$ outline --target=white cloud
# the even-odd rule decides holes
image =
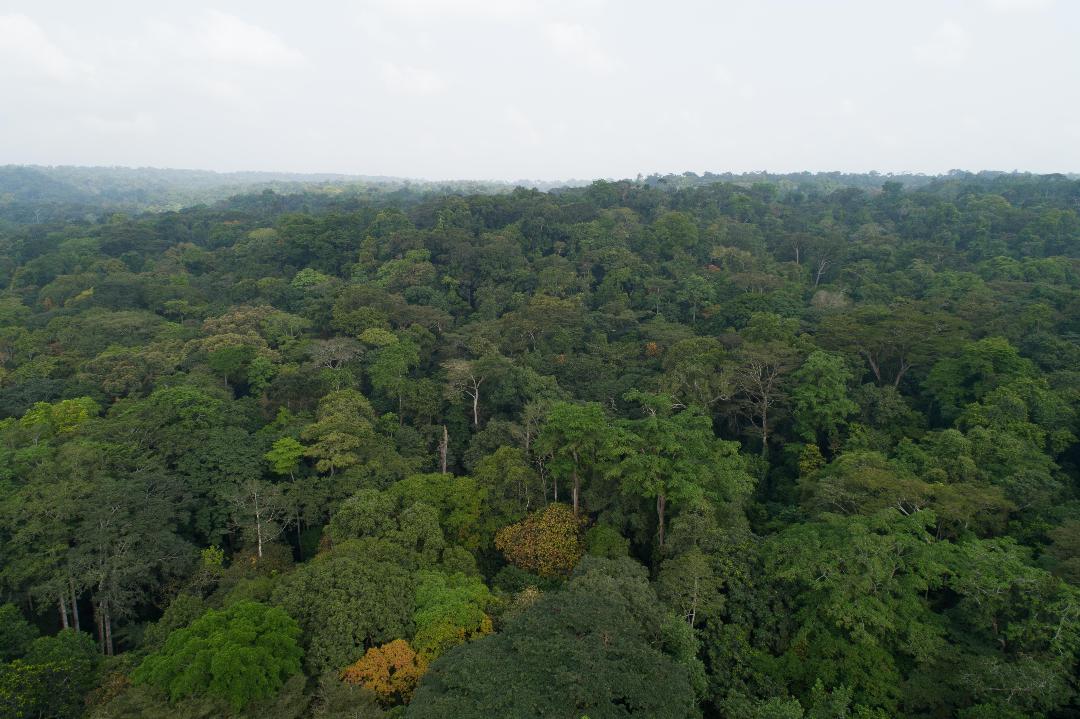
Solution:
[[[969,33],[962,27],[953,21],[947,20],[939,24],[932,35],[926,42],[915,47],[913,53],[916,60],[925,64],[941,67],[948,67],[961,65],[967,58],[971,49],[972,43]]]
[[[0,15],[0,73],[23,76],[44,77],[56,80],[72,80],[86,72],[87,68],[72,60],[60,47],[53,43],[39,25],[29,17],[21,14]]]
[[[562,22],[555,22],[544,25],[544,36],[554,51],[563,58],[580,65],[595,75],[609,75],[618,67],[617,61],[600,47],[592,36],[582,25]]]
[[[264,67],[296,66],[305,63],[305,55],[288,45],[274,33],[237,17],[214,10],[207,12],[198,37],[201,53],[204,57],[221,62]]]
[[[427,96],[440,93],[446,89],[446,83],[438,73],[428,69],[407,65],[401,65],[387,61],[383,61],[380,66],[380,76],[386,88],[398,94],[418,96]]]
[[[515,138],[529,146],[535,146],[541,144],[542,140],[542,136],[536,126],[528,116],[518,108],[513,106],[504,107],[504,116],[508,124],[514,132]]]
[[[537,12],[538,6],[536,0],[379,0],[378,4],[387,12],[416,20],[435,20],[450,17],[463,17],[507,21],[533,16]]]
[[[1046,9],[1053,5],[1054,0],[986,0],[986,4],[993,10],[1000,12],[1024,12],[1041,10]]]
[[[731,3],[654,3],[593,0],[328,0],[310,13],[282,3],[199,3],[194,5],[109,0],[110,11],[68,0],[0,0],[0,162],[178,164],[216,168],[309,169],[436,177],[620,177],[641,172],[695,169],[937,169],[1003,166],[1043,171],[1080,169],[1080,94],[1054,90],[1072,86],[1080,60],[1080,47],[1068,33],[1080,20],[1080,0],[955,0],[949,3],[909,3],[899,15],[891,3],[864,3],[866,11],[846,12],[842,4],[795,13],[792,0],[759,0],[732,11]],[[968,115],[986,124],[976,133],[963,122]],[[878,34],[866,30],[891,26],[895,32]],[[791,123],[793,104],[804,122]],[[662,119],[659,108],[678,108]]]
[[[80,119],[84,128],[98,134],[126,137],[137,135],[148,136],[156,133],[157,127],[157,122],[151,114],[144,112],[139,112],[130,117],[122,118],[112,118],[99,115],[84,115]]]

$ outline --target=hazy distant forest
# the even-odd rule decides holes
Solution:
[[[1080,180],[1060,175],[682,175],[539,189],[469,183],[435,185],[374,178],[251,176],[5,167],[0,169],[0,710],[4,718],[624,718],[839,719],[1080,717],[1080,214]]]

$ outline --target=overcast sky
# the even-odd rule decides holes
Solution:
[[[743,2],[660,0],[397,0],[217,3],[0,0],[0,163],[79,164],[359,173],[431,178],[554,179],[634,176],[654,172],[849,170],[942,172],[953,168],[1080,172],[1080,3],[1073,0],[747,0]]]

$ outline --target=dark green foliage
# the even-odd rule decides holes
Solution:
[[[273,592],[272,601],[296,618],[302,630],[302,642],[306,651],[305,664],[317,673],[341,669],[360,658],[366,649],[411,634],[416,579],[398,562],[404,559],[404,550],[369,540],[339,544],[332,552],[317,557],[286,577]]]
[[[98,682],[97,669],[101,658],[90,635],[68,629],[52,637],[41,637],[31,642],[24,657],[0,665],[0,714],[11,719],[30,719],[45,718],[66,719],[82,716],[86,695]]]
[[[7,661],[22,656],[26,651],[37,634],[37,630],[24,618],[18,608],[11,604],[0,605],[0,661]]]
[[[639,566],[628,560],[603,564],[598,561],[584,567],[563,590],[542,599],[510,623],[501,633],[458,647],[431,666],[405,715],[411,718],[456,716],[467,719],[495,716],[696,717],[689,669],[664,651],[662,628],[664,615]]]
[[[674,716],[814,718],[1075,716],[1080,562],[1080,181],[1060,176],[953,173],[942,178],[851,175],[654,176],[547,192],[476,185],[338,184],[224,198],[225,188],[283,180],[145,171],[0,168],[0,604],[0,714],[13,716],[180,717],[381,717],[371,693],[342,683],[338,672],[384,644],[409,651],[372,652],[360,678],[398,671],[379,663],[410,657],[409,673],[432,663],[412,706],[384,710],[394,716]],[[222,203],[167,211],[197,197]],[[262,644],[255,624],[279,639]]]

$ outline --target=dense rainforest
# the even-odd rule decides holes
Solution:
[[[406,186],[361,193],[265,190],[175,211],[87,212],[94,199],[10,194],[0,227],[0,715],[7,717],[494,718],[498,717],[819,719],[1080,717],[1077,669],[1080,647],[1080,181],[1063,176],[957,174],[914,182],[877,176],[656,177],[540,191],[449,192]]]

